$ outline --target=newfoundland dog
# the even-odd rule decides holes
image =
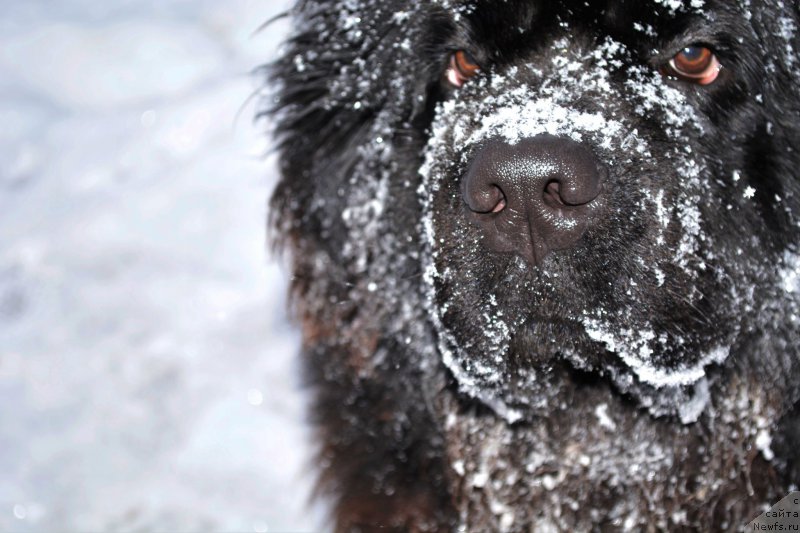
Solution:
[[[274,91],[265,112],[276,120],[282,177],[271,201],[272,230],[292,259],[292,307],[302,328],[304,365],[315,394],[313,418],[319,433],[320,492],[331,500],[335,531],[612,531],[737,530],[800,483],[800,54],[800,7],[791,0],[299,0],[290,12],[295,28],[278,61],[267,69]]]

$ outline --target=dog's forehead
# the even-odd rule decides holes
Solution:
[[[749,5],[748,1],[729,0],[723,3],[717,0],[524,0],[467,0],[461,4],[483,11],[492,11],[498,14],[530,16],[558,14],[563,20],[575,16],[593,16],[596,21],[632,20],[638,18],[673,16],[690,13],[702,13],[723,6]]]
[[[636,30],[645,29],[648,37],[666,39],[684,31],[699,20],[713,21],[722,13],[728,14],[742,12],[749,0],[720,2],[716,0],[506,0],[468,0],[460,6],[466,17],[476,28],[477,37],[483,34],[502,39],[513,40],[523,33],[540,34],[553,27],[579,32],[583,30],[606,35],[619,35],[622,42],[624,35]],[[507,28],[507,32],[497,32],[498,25]]]
[[[741,39],[748,39],[752,32],[750,28],[751,11],[760,0],[468,0],[437,0],[442,4],[451,6],[457,26],[468,27],[463,45],[482,52],[486,63],[500,64],[515,61],[517,57],[540,51],[565,38],[572,43],[591,47],[610,39],[642,61],[649,62],[664,55],[672,55],[682,47],[692,43],[703,43],[715,45],[718,36],[725,40],[734,35]]]

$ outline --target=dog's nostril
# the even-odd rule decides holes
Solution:
[[[466,197],[467,203],[470,210],[475,213],[481,214],[500,213],[506,208],[508,201],[505,194],[501,188],[495,184],[489,184],[477,190],[470,191]]]
[[[568,206],[561,196],[561,186],[559,182],[555,180],[552,180],[546,184],[543,196],[543,200],[551,207],[557,208]]]
[[[491,212],[494,213],[499,213],[503,211],[507,206],[507,199],[501,188],[495,186],[496,190],[500,193],[500,198]]]
[[[596,188],[578,192],[571,191],[573,194],[569,198],[569,189],[562,189],[562,185],[560,181],[553,179],[546,183],[543,193],[543,199],[546,205],[552,208],[566,208],[583,206],[592,202],[600,193],[599,181]]]

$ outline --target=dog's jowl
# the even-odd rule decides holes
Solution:
[[[275,94],[269,105],[277,121],[283,178],[272,199],[272,225],[293,263],[293,307],[304,334],[302,357],[315,400],[321,490],[331,502],[337,531],[478,531],[737,530],[800,483],[800,60],[800,7],[787,0],[302,0],[291,10],[295,32],[269,74]]]

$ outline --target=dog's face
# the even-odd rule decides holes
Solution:
[[[691,423],[702,412],[715,368],[762,367],[752,343],[770,329],[788,346],[796,339],[798,247],[798,110],[797,7],[784,1],[662,0],[438,0],[430,1],[343,0],[333,4],[308,0],[298,3],[300,26],[279,66],[282,84],[283,179],[272,202],[281,234],[293,238],[296,255],[295,280],[314,337],[349,338],[360,369],[377,364],[370,352],[380,336],[397,337],[428,365],[433,334],[438,340],[438,353],[464,393],[486,403],[510,420],[549,412],[579,381],[603,382],[659,415],[674,414]]]
[[[298,0],[296,31],[277,66],[282,175],[272,203],[277,230],[291,245],[297,311],[303,322],[307,368],[322,390],[315,410],[325,421],[326,452],[343,498],[359,485],[391,495],[412,480],[434,477],[435,510],[455,501],[462,521],[474,529],[503,530],[541,523],[543,509],[566,530],[622,522],[665,529],[670,521],[728,529],[797,479],[797,400],[800,396],[800,254],[800,122],[798,5],[782,0]]]
[[[696,1],[548,1],[469,2],[453,9],[442,84],[444,88],[432,124],[423,167],[424,238],[429,311],[435,323],[444,359],[466,393],[483,400],[509,419],[552,408],[548,400],[577,375],[603,376],[620,391],[633,394],[655,414],[676,414],[689,423],[701,412],[708,370],[725,361],[743,332],[758,327],[760,312],[753,302],[791,299],[782,285],[787,236],[797,232],[788,206],[796,189],[779,168],[785,141],[777,131],[784,94],[780,90],[792,76],[794,25],[775,8],[771,27],[781,29],[768,47],[753,25],[750,2]]]

